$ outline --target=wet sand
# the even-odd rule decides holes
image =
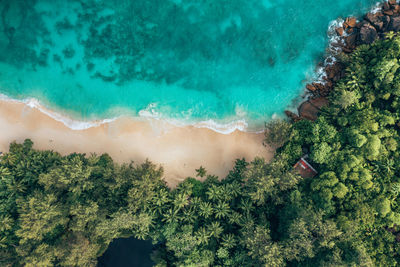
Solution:
[[[235,159],[243,157],[250,160],[257,156],[261,156],[270,159],[274,153],[262,145],[263,133],[249,133],[238,131],[228,134],[222,134],[206,128],[196,128],[192,126],[178,127],[156,119],[148,119],[141,121],[130,118],[119,118],[114,121],[84,130],[73,130],[34,107],[31,107],[20,102],[0,100],[0,151],[7,152],[10,142],[14,141],[21,142],[28,137],[33,140],[35,149],[49,149],[59,152],[64,155],[75,152],[100,154],[107,153],[118,163],[134,161],[140,163],[147,159],[164,167],[165,179],[170,186],[175,186],[186,177],[195,175],[195,169],[203,165],[209,173],[224,177],[232,167]]]

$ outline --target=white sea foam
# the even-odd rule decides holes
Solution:
[[[150,104],[146,109],[139,112],[139,119],[152,120],[162,120],[172,125],[179,127],[192,126],[198,128],[206,128],[222,134],[229,134],[237,130],[245,132],[263,132],[261,131],[248,131],[248,123],[243,119],[234,121],[227,123],[219,123],[213,120],[209,120],[192,123],[186,123],[180,120],[175,119],[161,118],[159,114],[155,110],[156,104]],[[0,93],[0,100],[5,101],[22,103],[31,108],[36,109],[45,114],[53,119],[62,123],[67,127],[73,130],[83,130],[109,123],[118,119],[119,117],[108,119],[87,121],[77,120],[49,109],[42,105],[39,100],[32,98],[28,98],[20,100],[14,99]]]
[[[218,123],[213,120],[205,120],[207,121],[202,121],[194,124],[193,126],[197,128],[208,128],[213,130],[219,133],[225,134],[229,134],[237,130],[243,131],[246,132],[248,128],[248,123],[244,120],[239,120],[231,122],[226,124],[222,124]]]
[[[67,116],[61,114],[57,112],[50,110],[42,105],[37,99],[32,98],[28,98],[20,100],[13,99],[5,95],[0,94],[0,100],[14,102],[22,103],[32,108],[36,109],[45,114],[53,119],[62,123],[69,128],[73,130],[83,130],[99,126],[103,124],[110,123],[118,118],[106,119],[102,120],[84,121],[73,119]]]
[[[384,2],[378,2],[378,4],[377,2],[373,8],[372,8],[370,12],[374,14],[378,12],[382,11],[382,3]]]

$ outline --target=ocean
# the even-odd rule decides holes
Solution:
[[[0,2],[1,19],[0,44],[0,94],[16,100],[35,101],[67,118],[85,122],[128,116],[140,119],[151,118],[163,119],[179,125],[195,125],[225,132],[238,128],[242,130],[257,131],[264,127],[264,123],[274,117],[283,116],[283,111],[294,106],[300,101],[306,82],[317,78],[316,67],[323,58],[329,41],[328,26],[334,20],[351,15],[360,15],[372,8],[377,0],[136,0],[5,0]]]

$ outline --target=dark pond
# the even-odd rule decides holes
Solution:
[[[153,249],[153,245],[150,241],[146,241],[138,240],[134,238],[123,238],[115,240],[111,243],[106,251],[98,260],[98,267],[106,267],[110,266],[115,267],[149,267],[154,265],[150,258],[150,255]]]

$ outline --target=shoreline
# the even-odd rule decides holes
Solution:
[[[303,99],[298,106],[293,109],[285,109],[286,117],[293,121],[305,119],[315,121],[318,117],[318,115],[322,108],[329,105],[329,95],[338,81],[343,77],[346,66],[340,61],[340,54],[350,54],[357,49],[360,45],[373,43],[375,40],[384,38],[384,34],[390,31],[396,32],[400,30],[399,22],[396,21],[396,26],[394,26],[392,17],[399,21],[400,15],[400,4],[395,0],[379,1],[367,12],[360,16],[352,16],[345,18],[338,18],[330,22],[327,32],[329,41],[324,58],[317,66],[315,71],[316,75],[316,79],[307,82],[303,94]]]
[[[186,123],[178,120],[165,118],[160,118],[151,114],[148,114],[141,111],[139,112],[138,116],[122,115],[110,118],[89,120],[88,121],[76,119],[63,114],[40,103],[38,99],[34,98],[16,99],[10,97],[4,94],[0,93],[0,101],[20,103],[36,109],[57,121],[59,121],[72,130],[84,130],[104,124],[112,122],[119,119],[128,118],[139,122],[156,120],[157,121],[162,121],[177,127],[185,127],[206,128],[222,134],[230,134],[236,131],[236,130],[249,133],[263,133],[265,130],[249,130],[248,123],[243,119],[232,120],[226,123],[219,123],[211,119],[192,123]]]
[[[76,152],[89,154],[94,153],[98,154],[107,153],[118,163],[134,161],[140,163],[148,159],[154,163],[164,167],[164,179],[172,188],[189,176],[195,176],[195,170],[201,166],[205,166],[209,174],[213,174],[223,178],[232,167],[237,158],[244,158],[251,160],[257,156],[263,157],[269,160],[273,155],[273,151],[261,145],[264,138],[264,133],[253,133],[236,130],[229,134],[222,134],[207,128],[199,128],[192,126],[176,126],[162,120],[146,118],[142,121],[127,117],[122,117],[107,122],[102,121],[91,127],[79,130],[73,130],[60,121],[47,114],[34,105],[30,105],[17,100],[7,100],[0,98],[0,127],[5,130],[0,132],[0,151],[4,152],[8,151],[9,144],[14,141],[20,142],[29,137],[34,143],[34,147],[38,149],[47,149],[56,151],[64,155]]]

